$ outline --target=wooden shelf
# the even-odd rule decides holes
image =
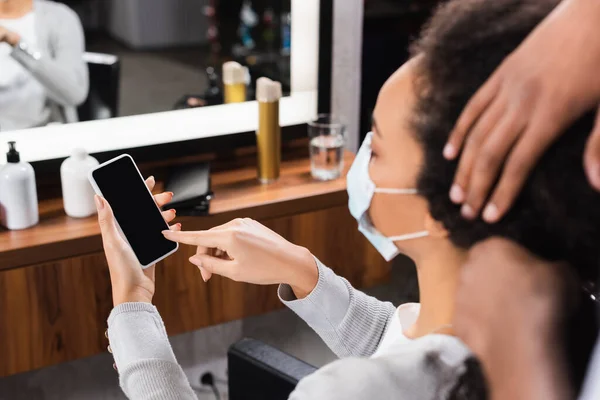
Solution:
[[[101,242],[96,218],[72,219],[64,216],[61,199],[41,202],[41,224],[25,231],[0,231],[0,355],[0,377],[29,371],[105,352],[108,344],[104,335],[107,319],[113,307],[111,281]],[[179,219],[186,230],[207,229],[237,217],[252,217],[291,242],[304,247],[357,288],[363,288],[389,281],[390,267],[356,228],[356,222],[348,211],[345,178],[327,182],[319,182],[311,179],[308,159],[284,161],[280,180],[268,186],[257,184],[255,167],[241,167],[212,174],[213,190],[216,196],[211,205],[211,214],[205,217],[184,217]],[[275,287],[242,283],[216,276],[206,283],[202,280],[199,270],[188,261],[198,250],[193,246],[181,246],[179,251],[159,263],[156,268],[156,291],[153,301],[163,317],[168,334],[173,335],[269,312],[282,307]],[[143,169],[144,174],[163,175],[157,165]],[[345,156],[346,172],[354,158],[349,152]],[[234,164],[242,161],[235,157]]]
[[[212,187],[216,197],[211,201],[210,215],[206,217],[183,217],[176,220],[183,224],[185,229],[205,229],[239,216],[264,219],[276,218],[345,204],[347,200],[345,178],[326,182],[316,181],[311,177],[309,159],[282,162],[282,176],[278,182],[268,185],[260,185],[256,179],[256,168],[249,167],[212,174]],[[102,247],[96,218],[76,219],[68,217],[64,214],[61,198],[40,202],[40,224],[32,228],[21,231],[0,231],[0,270],[22,267],[101,251]],[[353,154],[348,152],[344,155],[345,165],[344,177],[353,160]]]

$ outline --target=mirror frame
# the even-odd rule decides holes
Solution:
[[[92,155],[102,162],[123,153],[131,154],[138,163],[199,154],[255,145],[255,122],[248,123],[248,115],[257,115],[257,105],[254,100],[245,103],[221,105],[198,109],[172,111],[128,117],[119,117],[112,119],[71,124],[0,133],[0,142],[14,140],[34,146],[35,140],[23,139],[23,135],[30,135],[34,138],[43,132],[52,135],[52,131],[59,132],[63,127],[71,131],[70,137],[72,140],[74,130],[82,131],[80,144],[62,139],[62,148],[68,146],[57,151],[57,156],[27,157],[27,146],[20,146],[23,161],[31,162],[38,174],[44,175],[57,174],[60,163],[67,157],[74,147],[80,146],[86,149],[85,133],[86,127],[92,131],[98,129],[94,124],[107,129],[116,125],[122,125],[119,130],[138,129],[133,127],[161,120],[174,123],[180,126],[193,123],[202,124],[210,111],[219,116],[210,118],[215,125],[224,114],[244,113],[247,127],[237,126],[231,131],[223,131],[209,134],[193,133],[189,139],[169,141],[138,145],[132,142],[124,141],[125,145],[102,151],[91,151]],[[316,58],[316,91],[298,91],[291,96],[282,98],[282,134],[284,142],[306,136],[306,123],[318,113],[330,112],[331,102],[333,31],[333,0],[292,0],[292,6],[299,4],[305,8],[300,11],[305,12],[309,2],[318,4],[318,13],[319,17]],[[297,113],[285,112],[300,101],[309,104],[313,111]],[[95,140],[105,140],[99,130]],[[305,73],[314,75],[314,70]],[[199,111],[205,111],[203,116]],[[250,117],[253,121],[258,118]]]

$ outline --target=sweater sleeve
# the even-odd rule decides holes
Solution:
[[[169,342],[163,322],[157,310],[153,305],[146,303],[125,303],[113,308],[108,320],[108,334],[110,345],[119,374],[120,386],[129,399],[167,400],[184,399],[197,399],[182,369],[178,364]]]
[[[386,331],[396,309],[391,303],[380,301],[357,290],[345,279],[337,275],[330,269],[317,260],[319,276],[315,289],[304,299],[297,299],[289,285],[279,285],[279,296],[281,301],[307,323],[325,342],[332,351],[339,357],[346,357],[350,356],[365,357],[371,356],[377,349]]]
[[[32,49],[26,51],[17,45],[12,52],[12,57],[25,67],[45,88],[49,98],[63,106],[76,107],[86,100],[89,88],[89,75],[87,66],[83,58],[85,45],[83,29],[80,20],[74,11],[61,4],[54,4],[52,10],[54,11],[52,27],[49,40],[52,54],[41,54]]]

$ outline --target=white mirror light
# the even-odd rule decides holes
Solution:
[[[0,154],[4,153],[3,142],[16,141],[23,161],[32,162],[68,157],[74,148],[83,148],[90,153],[97,153],[226,135],[257,130],[258,121],[258,108],[256,100],[244,103],[220,105],[202,108],[172,111],[158,113],[92,121],[6,132],[0,132]],[[291,0],[292,14],[291,95],[280,100],[280,119],[282,127],[305,123],[313,119],[317,113],[319,34],[319,0]],[[4,163],[4,155],[0,160]]]

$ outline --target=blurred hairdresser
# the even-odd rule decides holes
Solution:
[[[600,19],[600,3],[593,0],[565,0],[537,27],[523,44],[509,56],[470,101],[459,119],[444,151],[444,155],[451,160],[460,156],[459,167],[450,194],[451,199],[462,206],[462,215],[468,219],[482,218],[491,224],[501,221],[516,199],[531,171],[547,149],[566,132],[565,128],[587,112],[596,112],[596,123],[590,134],[583,162],[589,182],[595,189],[600,190],[600,77],[600,37],[597,24]],[[598,299],[597,287],[577,284],[569,289],[569,279],[565,279],[559,264],[548,263],[534,257],[515,245],[502,240],[492,240],[475,247],[463,271],[454,323],[457,333],[479,357],[490,383],[492,398],[529,399],[573,399],[572,384],[563,358],[565,350],[558,345],[558,324],[564,316],[560,298],[582,292],[591,299]],[[580,400],[600,399],[600,345],[590,363]],[[512,327],[510,336],[501,333],[508,320]]]
[[[76,14],[65,5],[45,0],[0,0],[0,130],[4,131],[43,126],[51,122],[66,123],[77,121],[76,107],[86,99],[89,85],[87,67],[83,59],[84,45],[84,36],[81,24]]]

